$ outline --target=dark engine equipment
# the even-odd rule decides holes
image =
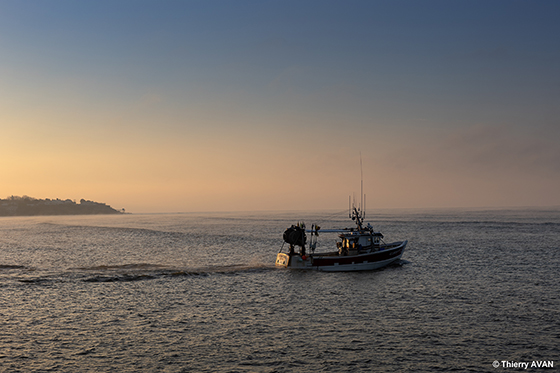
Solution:
[[[285,231],[283,235],[284,241],[292,246],[295,245],[299,246],[303,248],[305,246],[307,237],[306,238],[305,229],[298,226],[293,225]]]

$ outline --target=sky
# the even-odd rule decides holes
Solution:
[[[98,201],[135,213],[151,212],[347,209],[349,195],[360,193],[360,156],[368,211],[378,208],[495,208],[560,206],[560,29],[558,1],[474,0],[457,1],[203,0],[159,1],[129,0],[0,0],[0,199],[11,195]]]

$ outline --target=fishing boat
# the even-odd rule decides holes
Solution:
[[[408,240],[389,243],[383,241],[384,235],[379,232],[375,232],[370,224],[364,225],[359,209],[354,209],[352,214],[357,226],[354,228],[322,230],[318,225],[312,225],[312,229],[306,230],[304,222],[293,225],[284,232],[284,242],[290,245],[287,253],[282,253],[284,243],[276,259],[276,266],[294,269],[311,269],[323,271],[359,271],[372,270],[384,267],[399,260],[402,256]],[[323,253],[315,253],[319,233],[339,233],[336,244],[337,250]],[[307,241],[307,233],[310,233],[311,237],[309,247],[312,253],[307,253],[306,247]]]
[[[382,233],[376,232],[370,224],[364,225],[365,211],[365,196],[363,192],[363,177],[361,199],[359,207],[349,201],[349,217],[355,222],[356,227],[341,229],[322,229],[314,224],[308,231],[303,223],[298,223],[285,230],[283,237],[284,241],[276,259],[276,266],[294,269],[311,269],[323,271],[361,271],[372,270],[384,267],[399,260],[402,256],[408,240],[388,243],[384,242]],[[336,251],[315,253],[319,233],[338,233],[339,240],[336,241]],[[310,235],[309,254],[306,249],[308,232]],[[288,253],[283,253],[282,251],[286,242],[289,246]]]

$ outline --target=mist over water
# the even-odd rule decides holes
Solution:
[[[54,371],[59,372],[96,371],[212,372],[217,371],[255,372],[438,371],[493,372],[492,361],[559,360],[560,331],[560,211],[552,210],[457,211],[415,211],[372,212],[367,220],[390,241],[410,240],[401,262],[379,271],[339,273],[303,272],[274,268],[275,255],[281,247],[283,230],[300,220],[326,228],[352,226],[345,213],[230,213],[0,218],[0,372]],[[336,235],[322,234],[318,251],[333,248]]]

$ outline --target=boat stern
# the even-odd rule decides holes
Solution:
[[[311,258],[305,256],[303,257],[297,254],[291,256],[287,254],[281,253],[277,253],[276,266],[281,267],[295,269],[307,269],[311,268]]]
[[[283,267],[287,268],[290,263],[290,256],[284,253],[278,253],[277,255],[276,262],[276,266]]]

